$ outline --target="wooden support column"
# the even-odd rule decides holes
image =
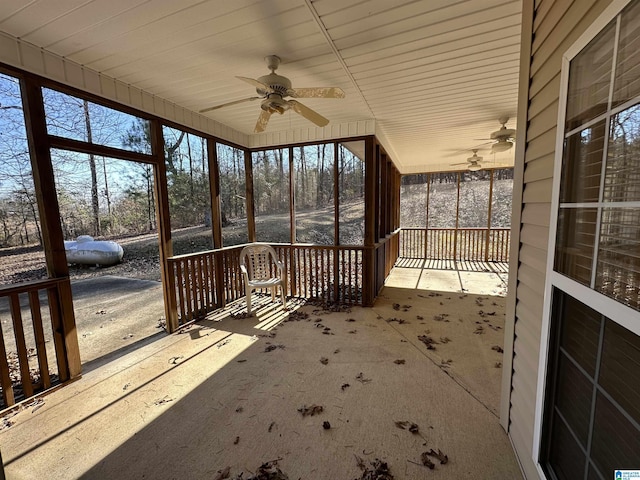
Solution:
[[[215,140],[209,138],[207,141],[207,148],[210,188],[211,216],[213,243],[215,249],[222,248],[223,244],[222,237],[222,219],[221,210],[220,187],[220,178],[216,144]]]
[[[338,142],[333,143],[334,151],[334,164],[333,169],[334,191],[334,245],[340,245],[340,221],[339,223],[340,207],[339,182],[340,181],[339,174],[339,153]]]
[[[254,204],[252,158],[251,153],[248,149],[244,149],[245,172],[246,180],[245,190],[246,200],[247,225],[248,229],[248,238],[250,243],[256,241],[255,213]]]
[[[491,170],[490,173],[489,198],[488,211],[487,227],[485,243],[485,248],[484,261],[487,262],[489,258],[489,250],[491,229],[492,221],[491,223],[492,213],[492,201],[494,181],[494,174],[495,170]]]
[[[222,221],[220,193],[220,180],[219,167],[216,142],[212,139],[207,139],[209,173],[211,190],[212,230],[214,248],[218,249],[223,247],[222,230]],[[216,306],[219,308],[226,306],[226,297],[224,287],[224,266],[221,255],[214,255],[213,266],[213,271],[208,273],[214,277],[214,282]]]
[[[168,188],[164,155],[164,142],[162,126],[158,119],[150,120],[150,131],[152,155],[154,159],[153,167],[154,177],[154,192],[156,200],[156,216],[159,245],[159,256],[161,277],[163,288],[165,311],[168,332],[172,333],[178,329],[178,319],[174,273],[170,271],[167,259],[173,255],[168,194]]]
[[[59,221],[60,217],[51,158],[49,138],[47,132],[43,99],[40,85],[30,76],[26,76],[21,82],[21,90],[33,177],[42,231],[42,240],[49,278],[68,278],[69,273],[66,258],[62,228]],[[70,284],[70,281],[60,283],[58,308],[61,319],[59,334],[64,338],[64,351],[65,365],[59,365],[60,380],[65,381],[81,375],[81,364]]]
[[[427,173],[427,189],[426,196],[427,194],[426,202],[425,217],[426,215],[425,222],[425,227],[424,250],[424,255],[425,261],[428,257],[428,241],[429,233],[428,235],[429,227],[429,209],[430,191],[431,177],[431,173]]]
[[[376,276],[375,268],[376,252],[375,253],[377,207],[376,188],[378,181],[377,169],[378,159],[375,153],[374,137],[366,137],[365,142],[365,247],[363,253],[363,306],[372,306],[375,298]]]
[[[296,243],[296,220],[295,203],[294,174],[293,151],[293,147],[290,146],[288,149],[289,177],[289,189],[290,211],[290,244]],[[304,148],[303,146],[298,148]]]
[[[453,261],[455,262],[457,259],[457,243],[458,239],[459,217],[460,195],[461,173],[457,171],[457,189],[456,212],[455,223],[454,240],[454,244]]]

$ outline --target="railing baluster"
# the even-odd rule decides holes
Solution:
[[[12,295],[10,299],[11,300],[10,307],[12,317],[20,371],[22,388],[26,397],[29,397],[33,395],[33,387],[31,382],[28,355],[20,306],[19,295]]]
[[[47,389],[51,386],[51,382],[48,367],[48,363],[42,319],[41,310],[41,306],[38,291],[34,290],[29,292],[29,300],[37,354],[38,356],[38,364],[43,388]]]

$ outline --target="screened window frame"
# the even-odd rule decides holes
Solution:
[[[545,415],[545,399],[547,392],[553,390],[553,385],[547,385],[547,380],[556,377],[549,372],[553,333],[550,328],[553,313],[552,292],[556,288],[573,297],[636,335],[640,336],[640,312],[622,303],[572,279],[554,269],[556,257],[556,240],[559,211],[562,206],[576,208],[586,206],[598,208],[616,206],[614,202],[601,202],[602,192],[597,202],[569,204],[560,204],[560,189],[564,148],[564,142],[568,135],[578,132],[631,106],[640,103],[640,96],[612,108],[608,108],[606,112],[571,130],[565,131],[569,81],[570,62],[634,0],[614,0],[564,54],[562,58],[554,166],[545,284],[536,395],[532,459],[541,478],[547,478],[541,464],[541,453],[543,446],[542,432]],[[596,231],[599,235],[600,219],[599,213]],[[619,26],[614,39],[617,45]],[[595,269],[592,269],[592,284],[595,277]],[[594,268],[597,261],[597,255],[592,260]],[[625,206],[635,206],[630,202],[625,202]],[[609,135],[609,121],[605,133]],[[597,239],[594,252],[598,251]],[[611,78],[616,78],[614,70]]]

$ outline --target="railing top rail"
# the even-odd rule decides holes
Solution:
[[[455,227],[437,227],[439,228],[431,227],[402,227],[398,230],[424,231],[426,230],[435,231],[456,231],[454,230],[463,231],[484,231],[488,230],[493,231],[506,231],[511,230],[511,227],[492,227],[490,230],[485,227],[460,227],[456,229]]]
[[[57,285],[65,281],[69,281],[69,277],[65,276],[66,277],[52,278],[48,279],[34,280],[17,284],[11,285],[0,286],[0,297],[8,296],[17,293],[26,293],[33,291],[49,288]]]
[[[364,250],[368,247],[360,245],[322,245],[302,243],[288,244],[290,243],[279,243],[257,242],[258,243],[267,243],[275,248],[311,248],[321,250],[330,250],[334,251],[347,250]],[[219,249],[209,250],[198,252],[178,255],[167,258],[170,263],[182,260],[183,259],[222,253],[236,250],[240,250],[245,246],[252,244],[250,243],[243,244],[225,247]]]

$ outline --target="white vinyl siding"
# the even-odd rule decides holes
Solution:
[[[531,29],[532,39],[530,65],[529,104],[519,106],[527,109],[527,125],[524,161],[522,210],[520,217],[520,248],[517,267],[512,265],[511,275],[517,275],[516,299],[510,410],[509,415],[509,433],[527,480],[539,478],[539,473],[532,457],[541,329],[542,324],[551,199],[560,85],[560,76],[563,54],[595,20],[609,4],[610,0],[524,0],[523,11],[534,9],[532,25],[523,24],[524,29]]]

